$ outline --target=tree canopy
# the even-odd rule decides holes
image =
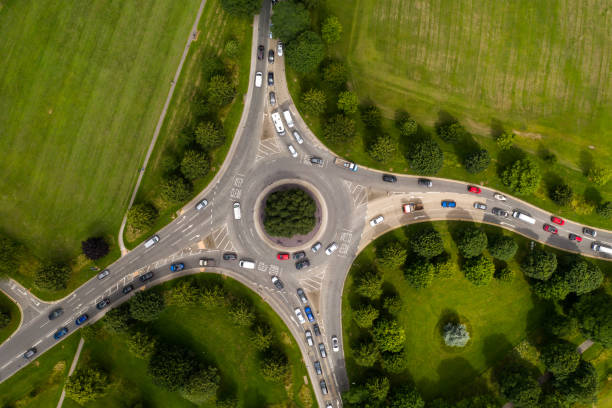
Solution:
[[[218,147],[224,143],[225,136],[221,125],[211,121],[203,121],[198,124],[195,130],[195,138],[197,142],[203,149],[208,150]]]
[[[362,328],[367,328],[371,327],[374,321],[378,318],[380,313],[379,310],[370,304],[366,304],[358,307],[353,311],[353,318],[358,326]]]
[[[290,188],[292,189],[277,191],[272,193],[266,198],[264,213],[264,227],[267,233],[273,236],[286,237],[291,237],[298,234],[302,235],[307,234],[315,227],[315,215],[317,207],[315,201],[308,193],[301,189],[297,188]]]
[[[347,114],[351,114],[357,112],[359,101],[356,94],[350,91],[342,91],[338,96],[338,100],[337,105],[338,109],[343,111]]]
[[[156,208],[148,202],[144,202],[133,205],[128,212],[127,221],[129,226],[134,230],[138,232],[144,231],[152,227],[153,223],[154,224],[158,214]]]
[[[104,257],[109,253],[109,246],[103,237],[91,237],[81,242],[81,245],[83,253],[87,258],[94,261]]]
[[[570,292],[575,292],[580,295],[590,292],[600,287],[603,281],[604,277],[600,268],[596,265],[582,257],[577,255],[570,255],[570,261],[558,267],[558,272],[557,272],[566,283]]]
[[[417,141],[410,146],[406,156],[410,166],[417,174],[426,175],[434,175],[439,171],[443,164],[443,153],[438,144],[432,138],[424,138]]]
[[[562,206],[566,206],[570,204],[572,200],[573,196],[573,191],[571,187],[566,183],[556,184],[550,191],[550,196],[551,200],[557,204]]]
[[[323,72],[323,78],[325,82],[329,84],[333,88],[339,88],[343,86],[346,82],[348,78],[348,70],[346,66],[343,62],[338,61],[334,61],[324,67]]]
[[[34,281],[35,285],[42,289],[57,290],[66,289],[68,280],[70,277],[71,271],[69,266],[61,264],[48,263],[50,264],[44,264],[36,271]]]
[[[513,192],[521,194],[526,194],[534,192],[540,183],[541,177],[541,173],[539,168],[535,162],[528,158],[526,158],[517,160],[509,165],[502,171],[501,176],[502,183],[511,189]]]
[[[209,160],[206,153],[195,150],[187,150],[184,155],[180,165],[181,172],[187,179],[192,181],[204,177],[208,173],[210,165]]]
[[[214,106],[219,107],[230,104],[236,94],[236,88],[225,75],[215,75],[210,78],[208,86],[208,103]]]
[[[448,322],[443,328],[443,335],[444,341],[447,346],[454,347],[464,347],[468,342],[470,338],[470,335],[465,324],[458,323],[454,322]]]
[[[163,296],[157,292],[148,290],[149,291],[137,291],[130,301],[129,303],[130,313],[133,319],[145,322],[149,322],[157,319],[159,315],[165,308],[165,304]]]
[[[577,350],[575,345],[567,341],[559,339],[546,345],[541,352],[541,358],[548,371],[550,371],[557,378],[564,378],[576,369],[580,360],[580,355]]]
[[[578,320],[581,333],[586,337],[598,342],[607,348],[612,348],[612,297],[604,292],[595,292],[580,296],[578,301],[571,308],[570,315]]]
[[[399,352],[403,349],[403,345],[406,339],[405,331],[400,326],[396,320],[380,320],[376,322],[372,331],[375,342],[381,352]]]
[[[356,283],[355,291],[360,295],[370,299],[377,299],[381,296],[383,292],[382,288],[383,280],[383,276],[375,270],[370,270],[363,273],[358,279]]]
[[[274,12],[271,18],[273,35],[286,43],[288,43],[295,39],[298,35],[308,29],[310,25],[310,15],[302,3],[287,0],[287,1],[280,2],[274,6]]]
[[[261,6],[261,0],[220,0],[221,5],[224,10],[230,14],[238,16],[250,16],[254,15],[258,11]]]
[[[522,269],[526,276],[540,280],[548,280],[556,270],[557,266],[557,257],[553,252],[547,251],[536,247],[525,257],[521,266]]]
[[[479,173],[487,169],[491,161],[491,157],[487,149],[481,149],[471,153],[465,157],[464,162],[465,167],[468,172],[474,174]]]
[[[355,124],[354,120],[342,114],[337,114],[328,120],[323,130],[326,139],[334,143],[344,143],[352,139],[355,134]]]
[[[504,396],[518,407],[537,407],[538,402],[541,394],[541,389],[538,383],[524,367],[508,367],[498,376],[498,380],[500,387],[500,391]]]
[[[82,368],[76,370],[71,376],[67,378],[65,385],[66,396],[71,399],[82,405],[99,398],[105,395],[108,389],[108,376],[103,372],[94,368]]]
[[[492,260],[488,257],[484,255],[481,255],[476,257],[470,258],[465,261],[463,268],[466,278],[475,285],[482,286],[489,284],[495,272],[495,266]]]
[[[176,203],[181,202],[189,198],[192,191],[192,185],[182,177],[178,176],[171,176],[163,179],[160,188],[160,193],[162,198],[166,201]]]
[[[383,246],[380,250],[380,255],[376,257],[376,262],[378,266],[381,270],[392,270],[397,269],[404,265],[407,255],[407,251],[402,244],[396,241],[393,241]]]
[[[327,100],[325,93],[319,89],[311,89],[302,95],[302,100],[304,111],[316,115],[318,115],[324,112],[326,108]]]
[[[182,388],[188,382],[191,377],[198,369],[198,362],[194,354],[191,350],[186,349],[176,346],[160,343],[149,360],[148,371],[152,378],[154,383],[170,391],[176,391]]]
[[[443,239],[439,232],[433,229],[429,229],[424,231],[413,237],[411,242],[413,251],[422,257],[429,258],[439,255],[444,251]]]
[[[341,36],[342,30],[342,26],[338,18],[334,16],[328,16],[324,21],[321,28],[321,33],[323,41],[328,44],[333,44],[339,41]]]
[[[516,253],[518,249],[518,245],[515,240],[511,236],[499,235],[490,240],[489,243],[488,250],[492,257],[500,260],[507,261],[513,258]]]
[[[325,53],[325,47],[320,37],[315,33],[311,31],[307,31],[301,34],[300,34],[297,40],[291,41],[288,45],[286,51],[287,64],[299,73],[303,74],[311,72],[315,70],[323,60]]]
[[[469,258],[477,256],[481,254],[487,246],[488,242],[486,233],[481,229],[474,226],[469,226],[463,230],[457,240],[457,246],[460,252],[465,258]]]
[[[387,134],[383,133],[378,136],[375,141],[368,150],[368,154],[375,160],[385,163],[392,159],[395,153],[398,149],[397,143]]]
[[[411,264],[407,266],[404,272],[404,276],[410,285],[416,288],[427,288],[432,284],[435,272],[436,271],[434,265],[426,259],[421,259],[417,260],[414,260]]]

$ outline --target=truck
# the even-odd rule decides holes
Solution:
[[[591,247],[593,251],[598,252],[604,253],[610,255],[612,255],[612,248],[610,247],[597,242],[593,242],[595,243],[592,243]]]
[[[358,167],[355,163],[344,160],[340,158],[335,158],[335,159],[334,163],[340,167],[342,167],[354,172],[358,171]]]
[[[283,110],[283,115],[287,124],[287,125],[290,129],[294,127],[294,123],[291,114],[291,113],[288,109],[284,111]]]
[[[518,210],[514,210],[512,214],[513,217],[530,224],[535,224],[536,220],[532,217],[529,215]]]
[[[403,212],[406,213],[411,213],[417,211],[423,210],[423,205],[420,203],[410,202],[402,205]]]
[[[285,131],[281,118],[280,114],[278,112],[274,112],[271,116],[273,122],[277,133],[281,136],[285,135]]]

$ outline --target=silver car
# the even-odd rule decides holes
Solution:
[[[97,279],[100,280],[104,279],[105,277],[109,275],[110,271],[108,269],[104,269],[99,275],[98,273]]]
[[[337,243],[333,242],[326,248],[325,252],[327,256],[328,255],[330,255],[337,250],[338,247]]]
[[[473,206],[474,206],[474,208],[482,210],[486,210],[487,209],[487,205],[483,203],[477,202],[475,202]]]
[[[208,201],[205,199],[204,199],[198,203],[195,208],[197,209],[195,210],[201,210],[205,208],[208,204]]]
[[[274,92],[270,92],[269,95],[269,102],[271,106],[274,106],[276,103],[276,99],[275,94]]]
[[[303,139],[298,132],[294,130],[293,133],[293,135],[298,144],[302,144],[304,141]]]
[[[294,147],[291,145],[289,145],[287,146],[290,153],[293,158],[297,158],[298,156],[298,154]]]
[[[321,242],[316,242],[311,248],[312,252],[315,253],[319,250],[320,250],[322,246]]]
[[[310,330],[306,330],[305,334],[306,340],[309,346],[314,346],[314,344],[312,334]]]
[[[302,288],[298,288],[297,290],[297,294],[300,299],[303,302],[301,303],[307,304],[308,302],[307,298],[303,289]]]

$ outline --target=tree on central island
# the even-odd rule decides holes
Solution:
[[[286,190],[277,191],[270,194],[266,200],[264,214],[264,227],[267,233],[272,236],[285,237],[290,238],[295,235],[305,235],[312,231],[315,226],[315,220],[316,204],[312,197],[302,189],[294,188]]]

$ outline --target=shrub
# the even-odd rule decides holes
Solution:
[[[438,144],[430,138],[425,138],[412,144],[406,156],[410,166],[417,174],[426,175],[434,175],[439,171],[443,164],[443,153]]]
[[[374,270],[366,272],[358,279],[355,290],[357,294],[373,300],[378,299],[382,295],[383,289],[382,291],[383,278],[381,274]]]
[[[447,346],[454,347],[463,347],[467,344],[470,339],[470,336],[468,331],[466,325],[458,323],[450,322],[444,326],[443,331],[443,335],[444,341]]]
[[[439,137],[444,141],[448,143],[454,144],[465,136],[467,132],[460,124],[455,122],[455,123],[444,124],[436,126],[436,131]]]
[[[510,133],[504,132],[496,137],[496,142],[500,149],[503,150],[507,150],[511,148],[512,147],[515,135],[514,133]]]
[[[135,231],[140,232],[147,230],[152,227],[156,220],[158,214],[156,208],[149,203],[139,203],[132,206],[128,212],[127,221],[129,226]]]
[[[374,144],[370,148],[368,152],[370,156],[375,160],[385,163],[392,159],[394,155],[397,150],[397,145],[388,134],[380,134],[377,138]]]
[[[221,126],[213,122],[209,121],[203,121],[198,124],[195,130],[195,140],[203,149],[208,150],[216,148],[224,143],[225,137],[223,130]]]
[[[374,105],[370,105],[364,109],[361,113],[361,118],[364,123],[366,127],[373,129],[379,128],[381,125],[382,116],[380,110]]]
[[[314,115],[318,115],[324,112],[326,107],[327,99],[325,94],[322,90],[318,89],[311,89],[304,93],[302,97],[303,107],[305,112],[310,113]]]
[[[310,25],[310,15],[302,3],[297,3],[293,1],[286,1],[278,3],[274,8],[274,13],[272,14],[271,21],[273,25],[273,31],[274,35],[285,43],[288,43],[295,39],[298,35],[308,29]]]
[[[67,287],[67,283],[70,277],[71,271],[67,265],[59,264],[44,264],[36,271],[34,281],[35,285],[40,289],[57,290],[65,289]]]
[[[381,320],[376,323],[372,332],[375,342],[381,352],[399,352],[403,349],[403,345],[406,339],[405,333],[404,331],[395,320]]]
[[[322,61],[324,57],[325,51],[323,43],[320,37],[315,33],[311,31],[307,31],[298,36],[297,41],[290,42],[286,49],[287,61],[288,65],[294,69],[299,73],[304,74],[314,71]]]
[[[513,258],[516,253],[518,249],[518,245],[512,237],[500,235],[495,238],[489,242],[488,250],[492,257],[500,260],[507,261]]]
[[[331,87],[336,89],[342,87],[346,82],[348,78],[348,71],[346,66],[344,63],[336,61],[331,63],[324,68],[323,73],[323,77],[324,81],[330,85]]]
[[[341,36],[342,30],[342,26],[338,18],[334,16],[329,16],[323,23],[321,28],[321,32],[322,38],[327,44],[333,44],[339,41]]]
[[[612,201],[607,201],[602,203],[596,208],[596,210],[597,214],[602,217],[605,218],[611,218],[612,216]]]
[[[353,357],[356,364],[365,367],[372,367],[376,362],[380,356],[380,354],[375,344],[370,342],[365,342],[367,343],[362,343],[354,349]]]
[[[466,157],[464,161],[464,165],[466,169],[469,173],[475,174],[483,171],[487,169],[491,161],[491,158],[487,149],[481,149],[470,154]]]
[[[404,265],[407,255],[407,251],[401,243],[394,241],[384,246],[380,251],[380,255],[376,259],[377,266],[382,270],[394,270],[399,268]]]
[[[589,169],[588,176],[589,180],[595,184],[601,186],[605,185],[612,177],[612,169],[603,167],[594,167]]]
[[[156,292],[150,291],[137,291],[129,303],[130,313],[133,318],[145,322],[149,322],[157,319],[159,315],[164,309],[165,305],[163,296]]]
[[[236,89],[232,83],[223,75],[215,75],[211,77],[208,86],[208,102],[212,105],[218,107],[224,106],[230,104],[236,94]]]
[[[553,187],[550,192],[550,196],[551,200],[557,204],[562,206],[566,206],[570,204],[573,196],[573,191],[568,184],[558,184]]]
[[[356,94],[350,91],[344,91],[339,94],[338,99],[337,105],[338,109],[343,111],[347,114],[351,114],[357,112],[358,104],[359,102]]]
[[[239,54],[240,50],[240,45],[238,41],[234,39],[229,39],[226,43],[224,47],[224,52],[227,57],[232,59],[236,58]]]
[[[324,135],[326,139],[334,143],[346,143],[355,135],[355,123],[352,119],[340,114],[338,114],[329,119],[323,130]]]
[[[66,396],[71,399],[82,405],[99,398],[105,395],[108,389],[108,376],[102,371],[92,368],[82,368],[75,371],[72,376],[68,377],[65,384],[65,388]]]
[[[513,281],[515,277],[515,271],[509,267],[505,267],[501,268],[495,272],[494,277],[500,281],[503,282],[509,283]]]
[[[460,252],[465,258],[469,258],[477,256],[481,254],[487,246],[488,242],[486,233],[480,229],[474,226],[471,226],[464,229],[457,240],[457,246]]]
[[[289,373],[289,369],[287,357],[281,352],[273,348],[274,349],[269,349],[262,362],[261,369],[263,377],[267,380],[275,382],[283,382]]]
[[[548,280],[556,269],[557,267],[557,259],[554,253],[538,248],[534,248],[524,259],[521,267],[525,275],[535,279],[544,280]]]
[[[408,357],[403,350],[401,352],[393,353],[381,353],[381,367],[387,372],[393,374],[398,374],[404,371],[408,368]]]
[[[160,193],[162,198],[166,201],[173,203],[178,203],[184,201],[189,198],[192,191],[192,187],[190,183],[183,178],[179,176],[170,176],[162,181],[160,188]]]
[[[480,286],[487,285],[491,280],[495,271],[495,266],[492,260],[484,255],[477,256],[479,257],[470,258],[466,260],[463,267],[466,278],[475,285]]]
[[[146,331],[134,331],[127,337],[126,342],[127,347],[130,352],[136,357],[142,359],[146,359],[150,358],[154,351],[157,345],[157,339]]]
[[[404,276],[410,285],[416,288],[426,288],[430,286],[433,281],[433,279],[435,272],[435,268],[432,263],[426,260],[417,260],[407,267],[404,272]]]
[[[187,150],[185,153],[180,166],[182,174],[189,180],[195,180],[204,177],[208,173],[210,165],[208,157],[205,153],[194,150]]]
[[[502,183],[508,187],[514,192],[521,194],[526,194],[534,192],[540,183],[541,177],[541,173],[539,167],[529,158],[517,160],[508,166],[503,170],[501,175]]]
[[[422,232],[416,236],[412,240],[412,248],[414,252],[423,257],[427,258],[431,258],[435,256],[440,255],[444,250],[443,242],[442,237],[436,230],[431,229]]]
[[[580,355],[577,350],[575,345],[567,341],[559,339],[546,345],[541,353],[541,359],[548,371],[550,371],[557,378],[565,377],[576,369],[580,360]]]
[[[303,235],[309,233],[315,227],[315,213],[317,208],[315,202],[309,194],[302,189],[292,188],[292,189],[277,191],[270,194],[266,199],[264,213],[264,227],[267,233],[273,236],[286,237],[291,237],[299,234]]]
[[[94,261],[102,258],[109,253],[109,246],[103,237],[91,237],[86,240],[81,242],[81,245],[83,253],[87,258]]]

